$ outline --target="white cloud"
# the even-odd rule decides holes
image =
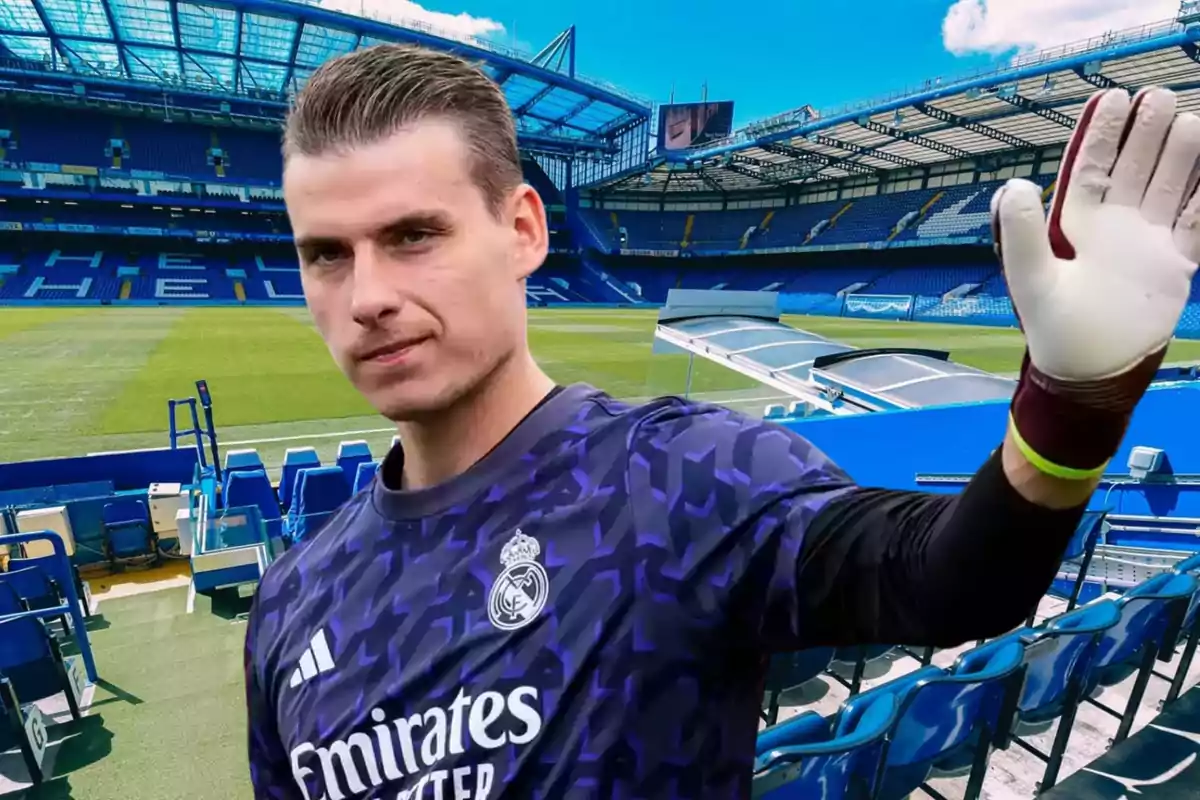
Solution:
[[[319,0],[319,5],[328,9],[400,24],[417,22],[427,25],[452,38],[463,39],[473,37],[496,39],[505,33],[505,25],[489,18],[472,16],[466,13],[453,14],[429,10],[413,0]]]
[[[1021,51],[1042,49],[1077,41],[1106,33],[1173,18],[1178,12],[1179,0],[955,0],[943,22],[943,41],[946,48],[956,55],[980,52],[1003,53],[1015,49]]]

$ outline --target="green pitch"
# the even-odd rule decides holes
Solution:
[[[330,454],[342,438],[365,438],[379,450],[391,440],[391,431],[341,378],[303,308],[3,308],[0,319],[0,461],[165,445],[167,441],[167,399],[192,396],[196,378],[207,378],[212,389],[220,439],[225,447],[256,446],[268,464],[278,464],[286,446],[312,445]],[[535,309],[530,312],[530,341],[533,352],[552,377],[561,382],[587,381],[625,399],[683,392],[689,362],[685,356],[650,356],[656,311]],[[976,327],[790,316],[789,323],[852,345],[947,348],[959,362],[1002,373],[1018,369],[1022,345],[1017,331]],[[697,359],[692,384],[694,394],[754,411],[773,399],[773,392],[719,366]],[[1200,360],[1200,341],[1173,344],[1169,360]]]

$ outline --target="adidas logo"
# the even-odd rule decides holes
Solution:
[[[320,674],[332,671],[335,667],[327,642],[325,631],[321,628],[312,638],[309,646],[302,655],[298,666],[292,674],[289,685],[292,689]]]

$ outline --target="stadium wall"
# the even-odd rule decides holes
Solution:
[[[974,473],[1002,441],[1008,421],[1008,402],[991,402],[906,411],[880,412],[847,417],[824,417],[784,422],[830,456],[861,485],[948,492],[961,490],[961,485],[918,481],[918,476],[967,476]],[[1137,408],[1126,435],[1091,506],[1109,509],[1117,513],[1163,516],[1200,517],[1200,427],[1193,422],[1200,407],[1200,383],[1189,383],[1152,389]],[[1132,481],[1125,466],[1133,446],[1157,447],[1165,452],[1171,473],[1152,482]]]
[[[199,462],[198,451],[193,447],[174,449],[166,448],[97,454],[79,457],[58,458],[0,464],[0,510],[33,506],[62,506],[66,508],[76,546],[74,563],[83,565],[104,561],[104,507],[116,497],[147,500],[147,488],[153,483],[177,483],[185,485],[193,482]],[[4,520],[0,520],[0,531],[5,528]]]

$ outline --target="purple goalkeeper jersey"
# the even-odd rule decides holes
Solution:
[[[669,398],[631,408],[586,385],[567,386],[538,407],[495,449],[463,475],[435,488],[405,493],[384,486],[402,470],[403,452],[395,447],[372,486],[355,496],[318,534],[273,563],[260,584],[249,623],[246,650],[251,772],[257,798],[452,800],[510,798],[728,798],[748,797],[766,653],[804,646],[806,619],[797,590],[797,562],[808,523],[831,498],[852,488],[850,480],[807,441],[785,429],[720,408]]]

